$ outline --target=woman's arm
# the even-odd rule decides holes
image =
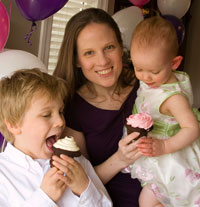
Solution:
[[[118,173],[123,169],[129,165],[134,163],[141,155],[141,153],[137,150],[136,146],[138,141],[133,141],[137,136],[138,138],[139,133],[134,132],[120,140],[119,142],[119,146],[117,152],[116,152],[109,158],[106,161],[99,165],[95,167],[96,172],[104,184],[105,184],[109,181]]]
[[[97,166],[94,167],[97,174],[100,178],[103,183],[105,184],[109,181],[118,173],[124,168],[133,163],[141,156],[141,153],[137,150],[136,146],[137,142],[132,142],[132,140],[138,136],[138,133],[133,133],[125,137],[119,141],[119,145],[118,149],[114,154],[101,164]],[[87,151],[86,146],[84,135],[80,132],[79,132],[67,127],[64,132],[63,136],[73,136],[79,147],[82,154],[87,158],[89,158]]]

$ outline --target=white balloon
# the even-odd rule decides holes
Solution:
[[[191,0],[157,0],[157,4],[158,8],[160,11],[162,15],[173,15],[179,18],[181,18],[185,15],[189,8],[191,3]]]
[[[38,68],[42,70],[40,71],[47,72],[47,69],[43,62],[37,57],[34,55],[25,51],[19,50],[4,49],[1,53],[0,51],[0,79],[3,77],[8,76],[15,71],[21,69],[27,69]]]
[[[133,6],[126,8],[121,10],[117,12],[112,16],[114,20],[115,20],[119,27],[121,34],[122,32],[122,37],[124,45],[127,49],[130,49],[130,46],[132,34],[137,24],[144,19],[142,12],[142,11],[139,7]]]

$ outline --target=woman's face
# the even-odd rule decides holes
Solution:
[[[91,23],[84,28],[80,33],[77,39],[77,66],[81,68],[84,75],[89,81],[95,85],[107,88],[115,86],[122,70],[122,58],[123,52],[121,47],[114,32],[109,26],[105,24]]]

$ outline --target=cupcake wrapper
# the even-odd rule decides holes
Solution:
[[[72,158],[81,156],[81,152],[79,151],[70,151],[57,148],[53,147],[52,146],[53,151],[54,151],[52,155],[52,156],[55,155],[59,157],[61,154],[68,155],[66,156],[72,157]],[[50,163],[51,167],[53,167],[52,161],[53,161],[51,158]]]
[[[134,141],[138,140],[140,137],[147,136],[148,132],[152,130],[153,128],[152,126],[150,129],[146,130],[142,128],[137,127],[135,128],[131,127],[131,126],[126,124],[127,133],[128,135],[133,132],[138,132],[141,134],[135,139],[134,140]]]

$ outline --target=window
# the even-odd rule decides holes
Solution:
[[[108,5],[108,0],[69,0],[63,8],[59,10],[59,11],[49,18],[43,21],[42,20],[41,29],[40,40],[39,53],[38,55],[48,68],[48,74],[52,74],[57,62],[57,59],[59,51],[63,37],[66,24],[73,15],[84,9],[91,7],[96,7],[101,8],[107,11]]]

